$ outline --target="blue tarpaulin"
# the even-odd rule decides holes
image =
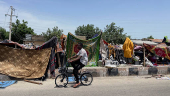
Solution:
[[[92,39],[98,36],[98,34],[95,34],[92,38]]]
[[[16,80],[12,80],[8,81],[0,81],[0,88],[5,88],[17,82]]]

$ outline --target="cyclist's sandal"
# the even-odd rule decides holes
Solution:
[[[81,83],[78,83],[74,85],[73,88],[77,88]]]

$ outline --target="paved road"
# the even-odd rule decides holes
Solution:
[[[158,80],[154,78],[150,78],[146,79],[142,77],[133,76],[133,77],[127,76],[129,77],[100,77],[94,78],[94,82],[89,86],[81,86],[78,88],[74,88],[70,87],[74,84],[68,84],[68,87],[66,88],[56,88],[54,83],[54,79],[48,79],[47,81],[41,82],[44,84],[42,85],[38,85],[22,81],[18,81],[18,83],[10,86],[4,89],[0,89],[0,96],[170,96],[170,80]]]

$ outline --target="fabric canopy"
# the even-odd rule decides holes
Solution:
[[[38,50],[49,48],[53,48],[51,50],[51,54],[49,59],[49,63],[48,63],[50,67],[50,72],[54,77],[55,75],[55,60],[56,62],[55,55],[55,51],[57,43],[57,39],[58,41],[57,37],[53,36],[55,37],[53,37],[42,45],[39,47],[35,49]]]
[[[68,33],[67,42],[67,48],[66,46],[67,50],[66,49],[67,53],[67,57],[70,58],[72,56],[77,54],[79,50],[78,51],[77,46],[79,42],[83,43],[84,46],[83,47],[86,51],[87,53],[89,62],[97,62],[99,58],[99,54],[100,44],[101,34],[100,34],[96,37],[92,39],[86,40],[82,40],[77,38],[73,35],[70,33]]]
[[[43,76],[46,70],[48,63],[51,51],[51,48],[49,48],[41,50],[32,50],[34,49],[24,50],[11,48],[3,45],[0,45],[0,73],[3,74],[14,77],[19,78],[27,78],[31,79],[35,78],[39,78]]]

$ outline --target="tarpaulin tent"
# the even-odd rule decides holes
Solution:
[[[48,67],[50,68],[50,72],[54,77],[55,75],[55,59],[56,61],[55,57],[56,59],[55,52],[56,46],[58,42],[57,39],[58,41],[57,37],[53,37],[48,41],[44,43],[44,44],[37,48],[35,49],[38,50],[49,48],[53,48],[51,49],[51,53],[50,58],[48,64],[49,66]],[[48,70],[47,68],[46,72]]]
[[[77,36],[75,36],[70,33],[68,33],[67,40],[67,48],[66,46],[67,57],[69,58],[77,53],[78,53],[79,50],[77,50],[77,46],[79,42],[83,43],[84,46],[83,47],[86,51],[87,53],[89,62],[96,62],[94,63],[96,64],[99,58],[99,54],[100,44],[101,34],[100,34],[96,37],[92,39],[86,40],[82,40],[75,37]],[[93,65],[95,66],[97,65],[95,65]]]
[[[6,75],[18,78],[27,78],[31,79],[35,78],[39,78],[43,76],[46,70],[48,63],[50,55],[51,49],[52,48],[49,48],[41,50],[33,50],[29,49],[25,50],[11,48],[7,46],[1,45],[0,46],[0,73]]]

